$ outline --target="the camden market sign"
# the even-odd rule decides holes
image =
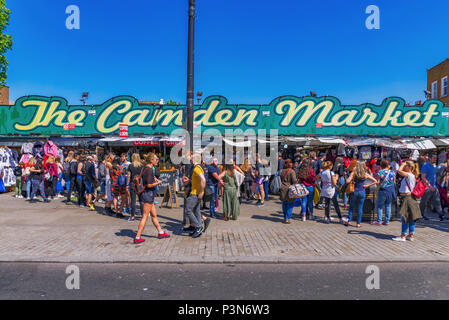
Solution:
[[[350,105],[344,106],[335,97],[306,97],[284,96],[277,98],[267,105],[231,105],[223,96],[209,96],[201,106],[195,106],[194,121],[201,126],[202,131],[213,128],[223,132],[227,129],[267,129],[277,129],[280,135],[389,135],[418,136],[449,135],[449,106],[445,106],[441,101],[433,100],[426,101],[422,106],[406,106],[404,100],[396,97],[385,99],[382,105],[365,104],[356,106]],[[0,135],[13,134],[25,135],[38,133],[42,135],[89,135],[93,134],[110,135],[119,135],[120,125],[127,125],[129,134],[138,133],[150,134],[159,133],[169,134],[174,130],[183,127],[184,106],[140,106],[135,98],[128,96],[115,97],[98,106],[69,106],[64,98],[56,97],[29,96],[18,99],[14,106],[0,106]]]

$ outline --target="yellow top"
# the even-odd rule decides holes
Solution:
[[[201,190],[201,181],[200,176],[202,175],[205,179],[204,174],[204,172],[201,166],[197,165],[198,166],[195,166],[192,176],[191,187],[191,194],[194,195],[199,195],[199,191]]]

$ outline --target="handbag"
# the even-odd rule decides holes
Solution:
[[[51,181],[52,180],[52,176],[51,176],[50,172],[46,172],[48,173],[45,173],[44,178],[46,181]]]
[[[346,184],[345,192],[346,194],[350,194],[354,193],[355,189],[355,185],[354,181],[350,181],[352,182]]]
[[[296,184],[294,185],[290,185],[289,189],[288,190],[288,194],[289,198],[301,198],[305,197],[309,195],[309,192],[305,186],[306,185],[300,184]]]
[[[205,202],[209,202],[213,199],[214,193],[212,189],[211,190],[210,186],[206,186],[204,195],[204,200]]]
[[[424,194],[427,191],[428,187],[421,179],[418,179],[416,183],[415,187],[411,193],[414,198],[416,199],[420,199]],[[410,191],[411,189],[409,185],[407,177],[404,178],[409,189]]]

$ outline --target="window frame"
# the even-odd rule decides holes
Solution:
[[[441,79],[441,97],[445,97],[448,96],[448,76],[446,76]],[[444,80],[446,83],[445,87],[444,85]],[[446,92],[443,91],[445,90]]]
[[[437,99],[438,97],[438,81],[435,81],[431,83],[431,99]],[[436,85],[436,89],[435,86],[435,84]],[[434,89],[435,88],[435,91]]]

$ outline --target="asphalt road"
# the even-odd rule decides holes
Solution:
[[[245,265],[135,264],[77,264],[79,271],[79,289],[67,289],[66,283],[69,276],[69,285],[76,285],[72,278],[77,274],[72,271],[66,274],[67,264],[0,263],[0,299],[42,299],[46,300],[75,299],[127,299],[170,300],[174,299],[203,300],[233,300],[237,299],[258,300],[273,300],[336,299],[352,300],[357,299],[367,300],[378,299],[449,299],[449,263],[377,264],[379,271],[379,289],[367,289],[366,284],[367,278],[375,275],[366,273],[367,264],[315,264],[275,265],[259,264]],[[375,281],[369,283],[376,285]]]

